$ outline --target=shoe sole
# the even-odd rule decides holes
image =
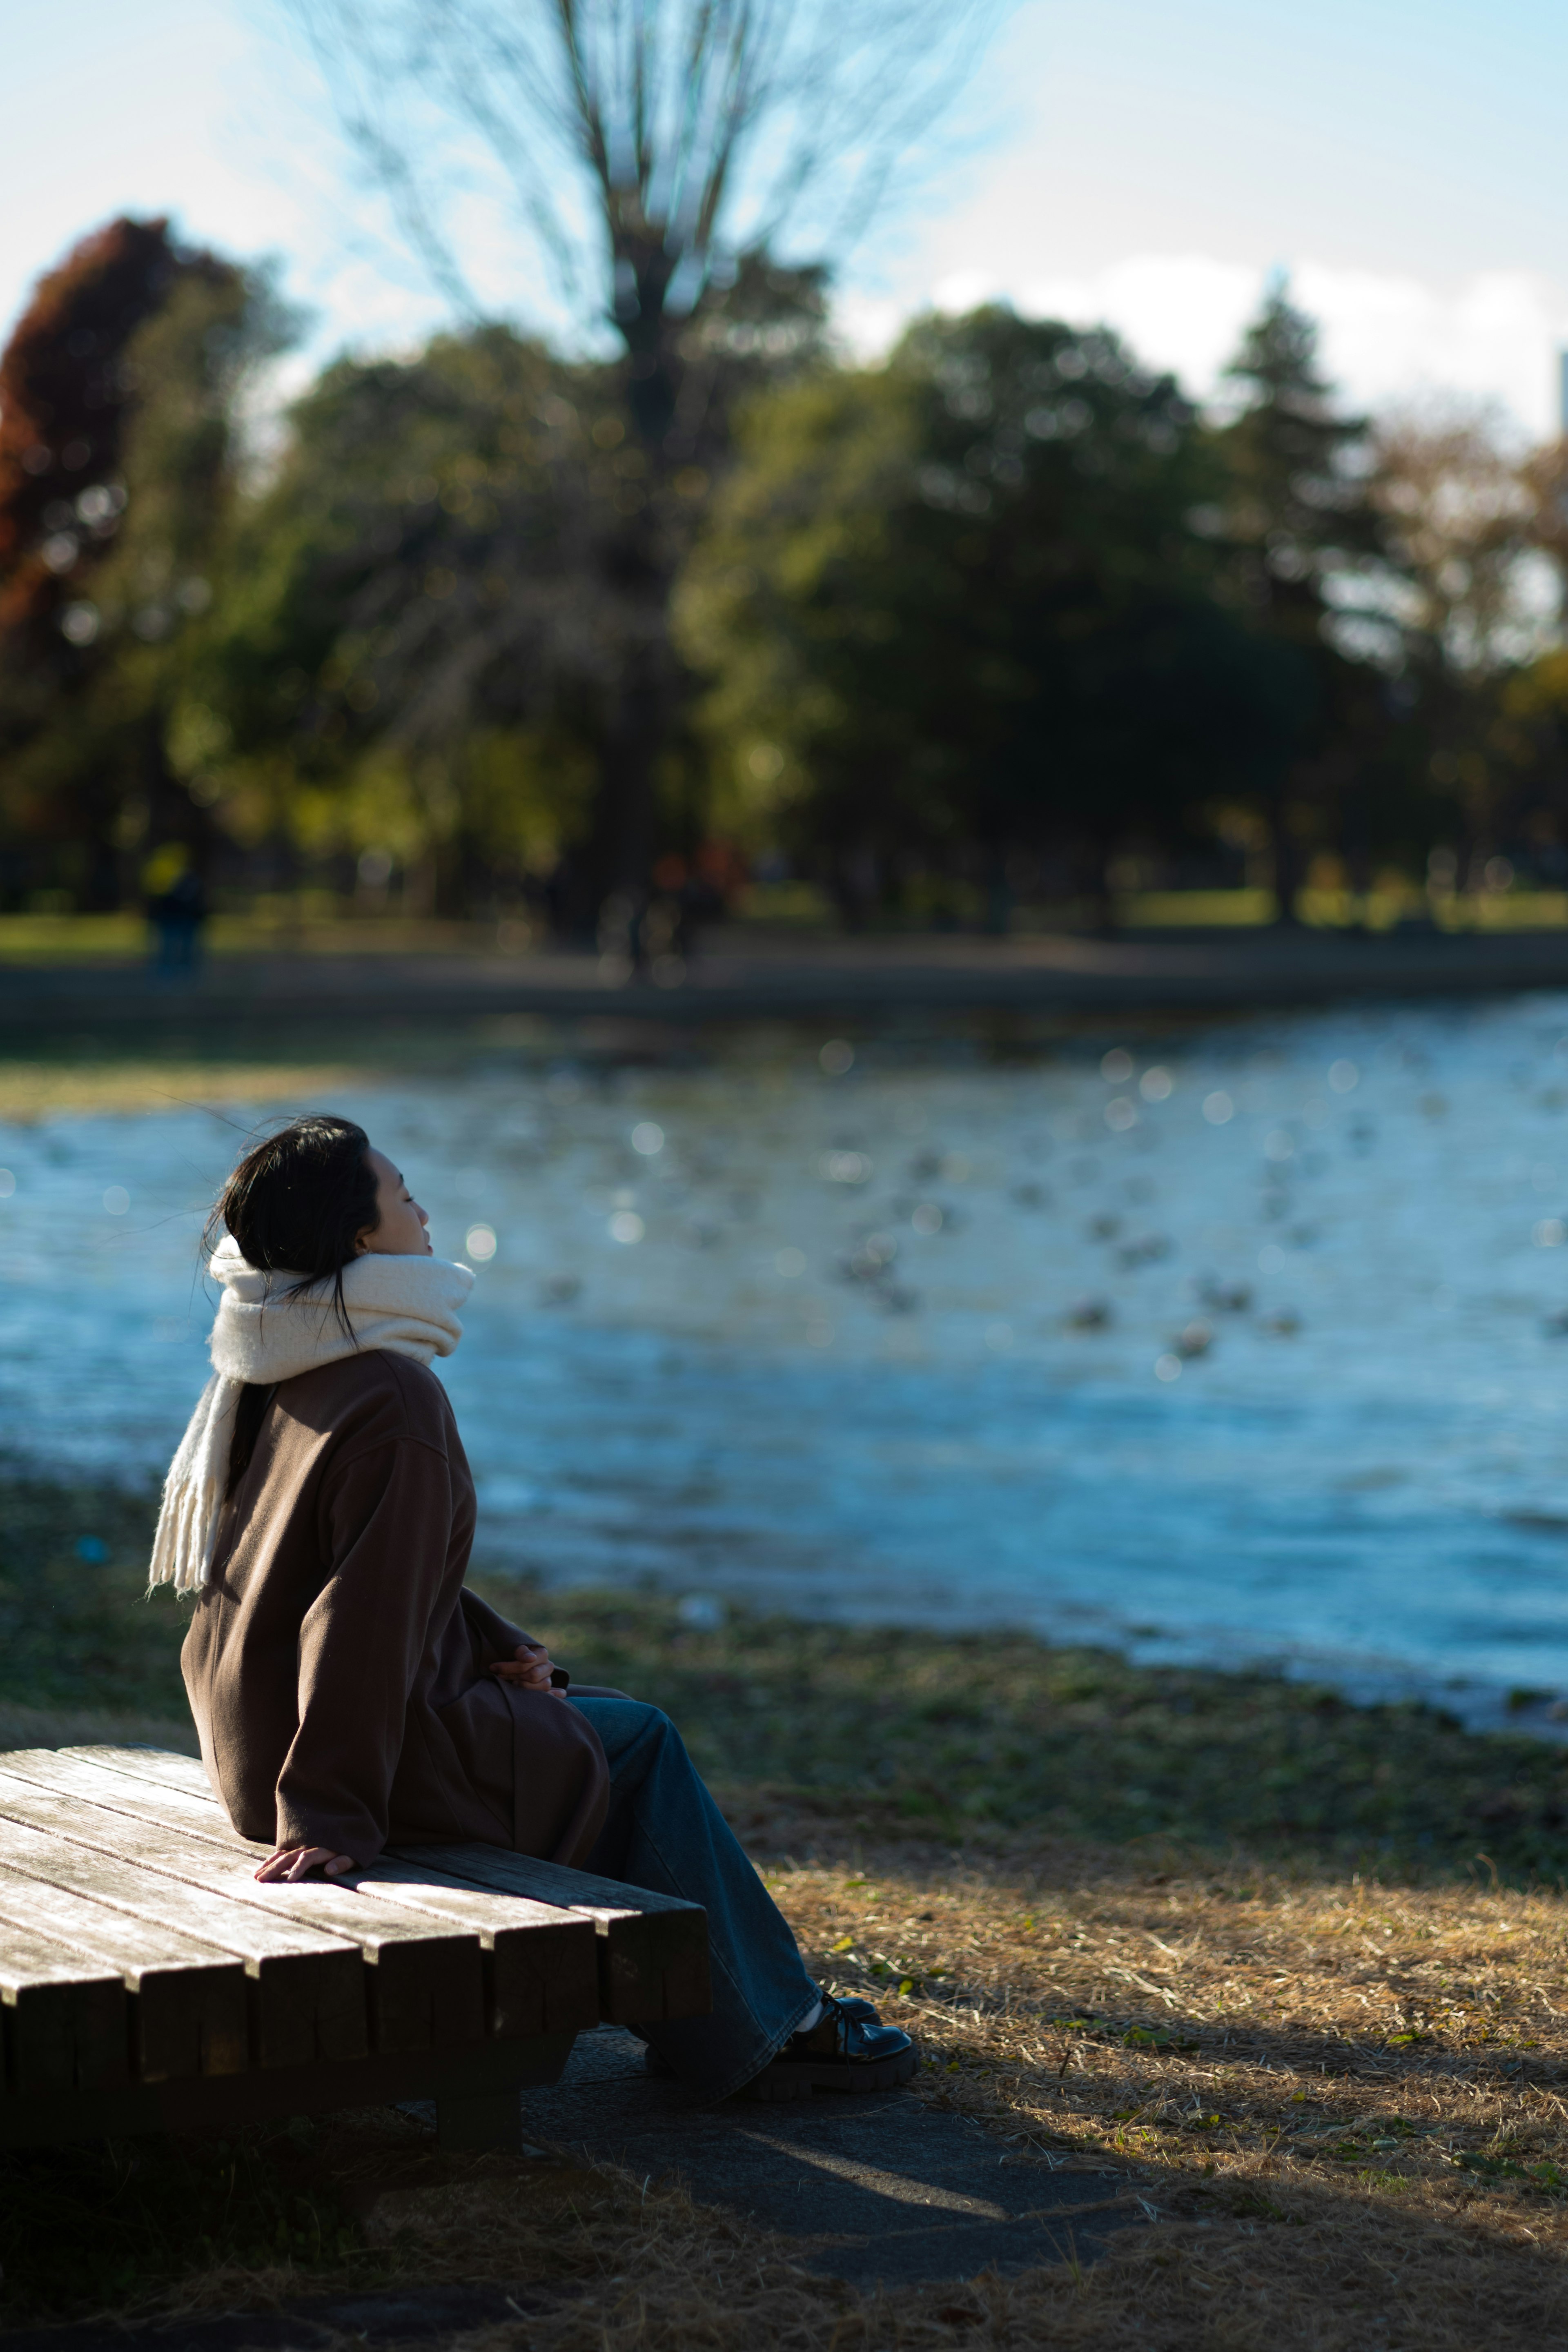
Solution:
[[[754,2081],[746,2086],[741,2095],[763,2102],[786,2101],[809,2097],[820,2090],[857,2095],[889,2091],[909,2081],[918,2069],[919,2052],[913,2047],[877,2063],[851,2063],[841,2062],[774,2060]]]

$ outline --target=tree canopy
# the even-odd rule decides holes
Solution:
[[[1318,371],[1311,325],[1276,290],[1242,346],[1226,413],[1206,417],[1111,334],[991,308],[917,320],[881,364],[852,364],[827,341],[822,275],[750,257],[681,322],[682,453],[651,461],[630,401],[636,358],[570,359],[495,321],[444,333],[413,355],[335,361],[294,402],[264,463],[246,458],[240,419],[251,372],[288,331],[266,279],[173,240],[164,223],[118,221],[80,244],[40,286],[0,361],[0,893],[98,907],[134,900],[149,855],[174,845],[222,887],[283,887],[310,878],[362,900],[461,912],[531,899],[580,936],[610,877],[783,866],[826,887],[850,920],[985,910],[1003,924],[1016,898],[1103,907],[1114,874],[1276,875],[1287,909],[1310,869],[1367,878],[1381,859],[1416,874],[1436,847],[1463,880],[1502,869],[1568,877],[1568,709],[1552,583],[1562,578],[1562,451],[1514,451],[1477,415],[1365,420],[1342,413]],[[637,730],[647,795],[607,803],[605,781]],[[628,649],[642,646],[654,708],[629,688]]]

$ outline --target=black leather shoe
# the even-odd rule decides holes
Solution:
[[[822,2089],[859,2094],[889,2090],[910,2080],[918,2066],[918,2052],[910,2037],[898,2029],[881,2024],[868,2003],[858,2000],[849,2005],[831,1996],[824,1998],[822,2017],[809,2031],[796,2033],[741,2095],[767,2102],[806,2097]]]

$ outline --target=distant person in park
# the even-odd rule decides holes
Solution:
[[[149,859],[144,877],[147,911],[155,940],[155,971],[165,975],[192,974],[198,967],[201,935],[207,913],[205,891],[199,875],[184,845],[173,843]]]
[[[476,1840],[698,1902],[708,1913],[713,1987],[711,2016],[645,2026],[651,2059],[710,2098],[889,2089],[914,2072],[914,2044],[868,2007],[827,1997],[805,1972],[792,1934],[706,1790],[670,1721],[657,1708],[609,1689],[574,1687],[546,1649],[464,1586],[476,1516],[475,1491],[447,1394],[428,1366],[457,1348],[472,1272],[432,1255],[426,1216],[391,1162],[351,1120],[324,1115],[295,1121],[244,1155],[223,1190],[206,1238],[222,1295],[210,1344],[215,1368],[168,1474],[150,1578],[196,1597],[181,1661],[207,1772],[237,1832],[275,1847],[255,1874],[264,1881],[340,1876],[370,1864],[387,1844]]]

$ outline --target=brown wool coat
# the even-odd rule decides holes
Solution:
[[[529,1638],[463,1586],[475,1521],[474,1488],[446,1391],[433,1373],[410,1359],[374,1349],[281,1381],[272,1392],[251,1460],[224,1516],[215,1562],[182,1649],[182,1665],[207,1772],[237,1830],[253,1839],[324,1846],[367,1864],[387,1843],[479,1840],[572,1865],[584,1860],[605,1821],[609,1779],[602,1745],[583,1714],[556,1696],[502,1685],[485,1671]]]

